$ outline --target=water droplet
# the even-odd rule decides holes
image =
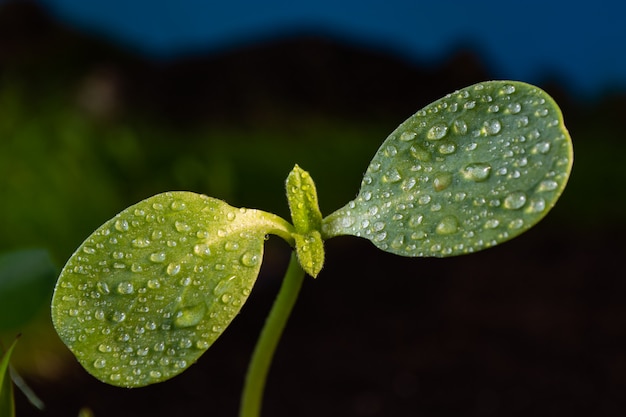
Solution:
[[[102,358],[99,358],[94,361],[93,366],[98,369],[101,369],[105,367],[106,365],[106,360]]]
[[[425,194],[419,197],[418,202],[421,206],[422,205],[428,204],[431,200],[431,196],[427,194]]]
[[[460,134],[466,134],[468,129],[467,126],[466,122],[462,120],[455,120],[453,124],[453,129],[455,133]]]
[[[484,227],[488,229],[494,229],[498,227],[500,223],[499,220],[495,219],[490,219],[485,222]]]
[[[537,191],[540,192],[552,191],[558,188],[558,184],[556,181],[552,180],[543,180],[545,181],[541,181],[537,188]]]
[[[388,145],[385,149],[384,154],[389,157],[393,157],[398,154],[397,148],[393,145]]]
[[[402,178],[398,170],[394,168],[385,174],[382,178],[383,182],[387,182],[394,183],[400,181]]]
[[[447,188],[451,185],[453,177],[451,173],[443,172],[444,173],[440,173],[436,174],[433,180],[433,186],[436,192],[437,191],[441,191]]]
[[[498,105],[496,104],[489,106],[488,111],[488,112],[492,113],[496,113],[499,112],[500,109]]]
[[[259,257],[254,253],[250,252],[247,252],[242,255],[241,260],[242,265],[246,266],[247,267],[253,267],[257,265],[259,261]]]
[[[505,94],[511,94],[515,92],[515,86],[513,85],[508,84],[503,87],[502,92]]]
[[[410,141],[415,139],[417,135],[415,132],[403,132],[400,136],[400,141]]]
[[[523,228],[524,223],[523,219],[515,219],[510,222],[508,226],[511,230],[512,229],[516,230],[521,228],[522,226]]]
[[[544,117],[548,115],[548,110],[547,108],[543,108],[535,111],[535,115],[538,117]]]
[[[509,103],[507,107],[508,111],[512,114],[516,114],[520,112],[522,108],[520,104],[518,103]]]
[[[175,316],[174,321],[174,325],[180,328],[185,327],[189,327],[197,325],[204,317],[206,310],[206,306],[203,304],[199,304],[187,307],[186,307],[178,311]]]
[[[154,379],[159,379],[162,377],[162,373],[160,371],[156,370],[152,370],[149,372],[149,376]]]
[[[235,251],[239,249],[239,245],[237,242],[233,241],[229,241],[224,244],[224,249],[227,251]]]
[[[181,265],[179,264],[173,263],[169,263],[166,269],[166,273],[171,276],[175,276],[176,275],[180,272],[181,268]]]
[[[123,312],[118,311],[114,311],[111,316],[111,320],[118,323],[123,322],[126,318],[126,314]]]
[[[156,289],[160,288],[161,285],[159,280],[157,279],[149,279],[147,283],[148,288],[152,289]]]
[[[415,144],[410,147],[410,152],[412,156],[420,161],[425,162],[426,162],[430,161],[432,157],[430,152],[425,148],[421,145],[417,144]]]
[[[150,255],[150,259],[152,262],[159,263],[165,261],[166,257],[166,254],[163,252],[155,252]]]
[[[208,244],[196,244],[193,249],[194,253],[199,256],[208,256],[212,253]]]
[[[145,238],[135,238],[137,239],[133,239],[131,243],[132,245],[133,246],[137,248],[144,248],[150,245],[150,240],[149,240]]]
[[[186,204],[183,202],[178,200],[174,200],[170,205],[170,208],[175,211],[181,211],[186,209]]]
[[[452,234],[457,232],[459,224],[458,219],[454,216],[450,215],[442,218],[438,225],[436,227],[436,233],[442,235],[447,235]]]
[[[105,295],[109,294],[110,292],[108,285],[106,282],[101,281],[97,283],[96,286],[99,292]]]
[[[399,249],[400,248],[404,245],[404,241],[405,239],[404,235],[397,235],[393,240],[391,244],[391,247],[395,249]]]
[[[495,135],[499,133],[500,132],[502,127],[500,121],[493,119],[495,120],[485,121],[483,127],[485,133],[489,135]]]
[[[472,100],[473,101],[469,101],[464,104],[464,108],[470,110],[468,109],[472,109],[476,106],[476,102]]]
[[[448,131],[448,127],[444,124],[436,124],[429,129],[427,133],[427,139],[432,140],[438,140],[442,139],[446,135]]]
[[[533,198],[535,199],[531,199],[527,208],[526,211],[530,213],[538,213],[543,211],[546,207],[545,200],[541,198]]]
[[[97,349],[102,353],[109,353],[113,350],[111,346],[103,343],[99,345]]]
[[[482,182],[488,179],[490,175],[492,168],[490,164],[484,163],[473,163],[466,166],[463,171],[463,175],[466,179],[471,180],[477,182]]]
[[[522,208],[526,204],[527,198],[526,194],[521,191],[516,191],[518,192],[513,192],[509,194],[505,197],[503,205],[507,209],[514,210]]]
[[[84,253],[89,254],[93,254],[97,251],[94,248],[86,246],[85,245],[82,249]]]
[[[411,190],[415,186],[417,182],[415,178],[413,177],[409,177],[404,181],[402,185],[402,189],[403,191],[407,191]]]
[[[116,230],[121,231],[119,232],[124,232],[128,231],[129,227],[129,225],[127,221],[123,219],[117,219],[114,225]]]
[[[185,222],[177,221],[175,223],[175,227],[178,232],[187,232],[191,230],[191,227],[187,224]]]
[[[450,142],[446,142],[439,145],[438,150],[441,154],[445,155],[449,155],[455,152],[456,150],[456,146],[454,143]]]
[[[123,281],[118,284],[117,288],[117,292],[120,294],[126,295],[131,294],[134,292],[134,287],[132,283],[130,282]]]
[[[533,148],[531,152],[534,154],[540,153],[541,154],[547,154],[550,150],[551,146],[549,142],[538,142]]]

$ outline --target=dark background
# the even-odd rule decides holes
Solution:
[[[307,30],[174,57],[156,56],[59,20],[49,9],[27,1],[0,5],[0,235],[0,250],[44,246],[60,267],[88,234],[120,210],[150,195],[167,190],[192,190],[225,199],[234,206],[256,207],[288,217],[282,182],[295,162],[310,172],[317,185],[324,215],[352,199],[369,160],[388,133],[424,105],[452,91],[482,80],[502,77],[502,71],[477,45],[461,44],[435,60],[417,59],[320,31]],[[531,78],[560,103],[575,146],[574,172],[562,199],[542,223],[516,240],[481,253],[450,259],[409,259],[382,253],[365,241],[349,237],[329,240],[325,268],[316,280],[308,279],[278,350],[267,388],[264,407],[265,416],[622,416],[626,414],[626,318],[624,190],[624,91],[618,81],[615,88],[579,89],[565,77],[550,71]],[[34,409],[18,391],[18,416],[73,416],[87,406],[98,416],[236,415],[244,372],[257,336],[275,294],[289,255],[287,245],[274,238],[268,240],[262,273],[241,315],[199,362],[182,375],[159,385],[131,390],[110,387],[91,378],[74,361],[51,330],[47,305],[36,322],[1,334],[4,343],[23,332],[13,363],[46,405],[44,412]],[[622,52],[624,38],[597,46]]]

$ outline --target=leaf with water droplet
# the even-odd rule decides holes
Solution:
[[[295,247],[298,260],[305,272],[315,278],[323,267],[324,259],[324,248],[321,233],[322,216],[319,208],[316,188],[310,174],[296,164],[286,179],[286,193],[294,227],[296,232],[295,237]]]
[[[531,227],[544,217],[553,206],[564,189],[571,170],[573,155],[571,140],[559,108],[552,98],[539,88],[521,82],[493,81],[474,85],[451,94],[425,107],[400,125],[383,143],[370,164],[356,199],[323,220],[323,238],[341,235],[354,235],[368,239],[381,249],[404,256],[450,256],[474,252],[513,238]]]
[[[126,209],[100,227],[81,245],[67,262],[57,282],[52,302],[52,319],[57,332],[87,371],[102,381],[118,386],[137,387],[165,380],[181,372],[196,361],[227,327],[247,298],[259,272],[265,236],[270,233],[280,235],[293,243],[293,227],[279,217],[257,210],[234,208],[220,200],[189,192],[171,192],[154,196]]]

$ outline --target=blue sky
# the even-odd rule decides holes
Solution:
[[[492,0],[457,1],[447,0],[428,1],[410,0],[271,0],[263,1],[243,0],[215,1],[201,0],[39,0],[56,15],[72,25],[110,38],[126,46],[156,57],[167,57],[218,50],[255,41],[304,31],[330,34],[345,40],[388,50],[419,62],[437,62],[460,45],[475,47],[497,77],[539,82],[547,75],[558,78],[577,95],[584,97],[598,95],[614,87],[626,92],[626,1],[577,2],[561,0],[496,1]]]

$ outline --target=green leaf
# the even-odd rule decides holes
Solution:
[[[173,192],[154,196],[126,209],[98,229],[77,249],[64,268],[58,280],[52,302],[52,319],[58,333],[86,370],[102,381],[118,386],[135,387],[162,381],[180,373],[198,359],[225,329],[240,310],[247,298],[259,273],[266,233],[274,233],[291,240],[292,226],[279,217],[256,210],[234,208],[219,200],[188,192]]]
[[[322,216],[319,208],[316,187],[309,173],[303,170],[296,164],[286,179],[286,189],[288,202],[296,235],[294,233],[296,253],[301,266],[311,277],[316,277],[322,269],[324,261],[324,248],[321,233]]]
[[[15,329],[28,323],[38,312],[42,311],[43,306],[48,303],[50,294],[54,286],[54,282],[58,271],[51,260],[48,251],[41,249],[29,249],[16,251],[0,255],[0,331]]]
[[[494,81],[474,85],[451,94],[425,107],[400,125],[383,143],[368,167],[357,198],[323,220],[323,236],[354,235],[369,239],[380,249],[403,256],[453,256],[477,251],[513,238],[531,227],[547,214],[563,191],[570,173],[573,157],[572,145],[559,108],[550,96],[538,88],[524,83],[507,81]]]
[[[10,357],[17,342],[17,338],[5,352],[0,352],[3,353],[0,362],[0,416],[13,417],[15,416],[15,407],[13,391],[13,386],[10,375],[10,367],[9,369]]]

